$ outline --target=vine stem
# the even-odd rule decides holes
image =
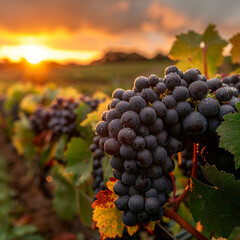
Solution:
[[[179,207],[179,206],[181,203],[186,197],[190,191],[190,188],[189,183],[186,187],[184,192],[176,198],[174,204],[175,202],[174,207],[175,211],[177,211]]]
[[[179,215],[176,212],[174,208],[171,208],[167,210],[164,213],[165,216],[170,218],[174,220],[176,222],[182,227],[185,229],[191,234],[199,240],[209,240],[196,229],[183,218]]]
[[[196,178],[197,174],[198,160],[198,148],[199,144],[198,143],[194,143],[193,146],[193,163],[192,172],[191,176],[195,178]]]

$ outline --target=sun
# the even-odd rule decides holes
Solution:
[[[44,47],[43,47],[39,45],[23,45],[22,48],[22,52],[23,56],[29,63],[33,64],[37,64],[41,62],[44,59],[45,55],[45,51]]]

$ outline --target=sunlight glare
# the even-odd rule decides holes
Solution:
[[[23,56],[29,63],[34,64],[40,63],[44,58],[45,56],[45,51],[44,47],[36,45],[24,45],[26,46],[22,46],[22,50]]]

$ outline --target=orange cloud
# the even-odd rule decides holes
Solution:
[[[154,23],[154,26],[157,26],[157,28],[169,32],[175,31],[181,29],[189,23],[190,19],[187,18],[187,17],[168,6],[161,4],[156,1],[153,1],[149,6],[146,12],[146,15],[148,19],[149,19],[151,24]]]

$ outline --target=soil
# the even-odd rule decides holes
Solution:
[[[43,237],[47,240],[58,239],[62,239],[62,237],[57,237],[62,235],[63,236],[70,233],[72,229],[71,224],[60,219],[56,214],[53,208],[52,203],[52,199],[44,195],[43,191],[42,191],[34,181],[33,177],[29,176],[27,167],[23,158],[18,156],[16,152],[9,142],[5,137],[3,133],[0,132],[0,144],[1,148],[0,151],[6,160],[11,180],[10,185],[16,192],[16,197],[19,202],[24,208],[24,216],[26,216],[30,223],[36,226]]]

